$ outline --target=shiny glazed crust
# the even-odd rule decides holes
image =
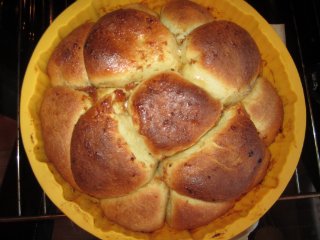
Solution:
[[[52,87],[45,93],[40,111],[41,129],[47,158],[57,169],[65,181],[81,193],[97,199],[106,218],[132,231],[152,232],[162,227],[166,222],[170,227],[181,230],[195,228],[208,224],[223,215],[244,195],[262,181],[267,172],[271,156],[267,146],[273,142],[282,125],[283,117],[283,107],[280,97],[267,80],[258,78],[261,69],[261,56],[254,40],[246,30],[232,22],[215,20],[207,9],[189,1],[173,1],[164,6],[159,17],[143,5],[129,5],[106,14],[95,23],[88,23],[81,25],[63,39],[54,50],[47,67]],[[182,11],[187,11],[190,16],[186,19]]]
[[[183,70],[183,74],[194,83],[204,87],[214,96],[226,104],[232,104],[242,99],[249,91],[259,73],[261,65],[261,58],[258,47],[250,35],[242,28],[236,24],[228,21],[219,20],[205,24],[197,28],[187,36],[182,53],[182,57],[185,64]]]
[[[100,198],[121,196],[129,193],[149,181],[153,173],[153,167],[140,161],[135,156],[130,150],[127,144],[118,131],[117,122],[112,116],[113,112],[111,97],[107,97],[93,107],[82,115],[74,128],[71,144],[71,162],[73,175],[77,183],[83,191],[89,194]]]
[[[141,135],[145,136],[146,142],[153,154],[161,158],[168,156],[185,149],[192,145],[208,130],[214,126],[220,117],[222,106],[220,102],[214,99],[204,91],[187,81],[177,74],[168,72],[160,74],[143,82],[132,95],[130,99],[129,106],[130,112],[136,125]]]
[[[246,192],[252,184],[255,175],[261,163],[269,160],[264,160],[265,156],[265,147],[256,130],[252,122],[245,112],[241,105],[237,105],[226,110],[218,125],[207,134],[204,144],[200,143],[201,146],[195,146],[194,152],[187,156],[182,156],[176,155],[173,160],[169,158],[165,164],[165,180],[169,186],[171,188],[183,195],[206,201],[227,201],[236,199]]]
[[[159,71],[163,71],[177,68],[178,63],[177,48],[175,40],[171,33],[162,25],[159,19],[142,11],[131,9],[121,9],[110,13],[101,18],[94,26],[88,37],[84,47],[84,55],[86,67],[90,79],[94,86],[117,87],[122,87],[131,82],[140,80]]]

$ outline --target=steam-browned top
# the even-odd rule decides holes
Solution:
[[[259,170],[262,163],[264,163],[262,167],[265,168],[265,147],[260,138],[253,124],[247,115],[241,107],[235,106],[229,111],[233,111],[232,116],[214,136],[211,140],[213,142],[203,149],[193,154],[186,160],[173,167],[170,178],[169,184],[173,189],[182,194],[191,197],[208,201],[227,200],[237,199],[241,194],[245,193],[255,180],[255,176]]]
[[[125,73],[128,71],[137,71],[147,67],[155,62],[165,61],[164,50],[168,46],[167,37],[174,39],[170,32],[160,23],[159,19],[154,16],[150,15],[145,12],[132,9],[121,9],[110,13],[101,18],[94,26],[86,42],[84,50],[84,54],[86,66],[90,79],[95,83],[96,79],[111,75],[114,73]]]
[[[41,131],[47,158],[53,163],[58,171],[62,176],[65,179],[74,187],[78,190],[78,186],[75,182],[71,169],[70,156],[70,147],[73,129],[80,116],[91,107],[91,100],[87,94],[70,88],[60,86],[47,89],[42,102],[39,114],[41,122]]]
[[[161,17],[166,19],[166,21],[170,21],[173,25],[177,25],[180,29],[185,30],[196,25],[200,25],[208,22],[213,20],[211,13],[205,8],[193,2],[185,0],[179,0],[175,1],[170,1],[163,9],[161,13]]]
[[[90,22],[83,24],[71,32],[67,37],[63,39],[55,49],[49,60],[47,67],[48,72],[51,82],[54,86],[61,85],[76,87],[80,87],[89,86],[90,84],[88,79],[88,75],[86,71],[83,54],[83,48],[88,35],[93,25],[94,24]]]
[[[214,126],[220,115],[222,107],[220,102],[210,97],[205,91],[193,84],[188,82],[176,73],[162,73],[142,83],[135,92],[131,99],[131,107],[134,121],[138,125],[139,131],[147,139],[147,143],[152,151],[157,154],[170,155],[175,152],[182,150],[192,145],[209,129]]]
[[[111,97],[108,97],[82,115],[75,127],[73,132],[71,146],[71,165],[74,177],[76,182],[81,189],[87,193],[96,197],[111,197],[120,196],[129,193],[149,181],[148,177],[152,174],[152,170],[148,168],[145,164],[138,162],[126,143],[117,130],[117,122],[111,116],[112,110]]]
[[[196,28],[188,37],[188,48],[198,52],[200,57],[199,61],[201,66],[215,76],[228,87],[239,89],[249,84],[257,75],[260,69],[261,62],[259,50],[255,42],[248,32],[233,22],[225,21],[214,21]]]

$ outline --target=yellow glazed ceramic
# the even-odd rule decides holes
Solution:
[[[36,47],[28,66],[23,84],[21,99],[21,129],[24,146],[33,170],[41,186],[52,201],[73,221],[81,227],[99,238],[108,239],[229,239],[239,234],[253,224],[272,206],[282,193],[294,172],[298,162],[304,140],[305,126],[305,105],[303,93],[298,73],[292,60],[287,50],[278,36],[268,24],[255,10],[242,0],[209,0],[197,1],[202,5],[208,7],[217,19],[225,19],[233,21],[245,28],[254,38],[261,52],[264,64],[262,73],[277,89],[283,101],[285,114],[283,130],[271,146],[272,162],[264,181],[239,201],[232,210],[222,217],[206,226],[190,231],[176,231],[166,226],[152,234],[138,233],[132,232],[114,224],[105,219],[98,205],[98,201],[88,196],[74,191],[63,181],[59,175],[46,159],[43,148],[38,112],[44,91],[50,86],[46,70],[47,61],[52,51],[61,39],[77,26],[89,20],[95,21],[105,13],[118,8],[123,5],[137,1],[131,0],[118,1],[104,0],[79,0],[63,12],[52,24],[47,30]],[[158,12],[165,1],[161,0],[144,1],[151,8]]]

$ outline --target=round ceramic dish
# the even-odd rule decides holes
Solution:
[[[255,40],[261,52],[263,60],[263,75],[275,86],[282,99],[284,106],[284,125],[281,133],[270,147],[272,155],[272,161],[264,181],[241,199],[227,214],[207,225],[191,231],[176,231],[165,225],[162,229],[150,234],[132,232],[110,222],[104,218],[98,204],[98,200],[72,190],[61,178],[45,157],[38,116],[39,107],[45,90],[50,86],[46,70],[47,61],[53,50],[60,40],[76,27],[89,20],[95,21],[104,14],[118,8],[123,5],[134,2],[130,0],[121,1],[95,0],[79,0],[63,12],[50,26],[40,40],[33,54],[26,72],[23,84],[21,99],[21,129],[24,146],[34,173],[40,184],[49,197],[68,217],[82,228],[99,238],[110,239],[229,239],[239,234],[257,221],[277,200],[287,185],[298,163],[304,139],[305,127],[305,105],[302,87],[296,68],[285,46],[269,24],[251,7],[245,2],[241,0],[230,1],[226,0],[206,1],[196,1],[210,10],[216,19],[225,19],[233,21],[245,28]],[[159,0],[145,2],[158,13],[164,1]]]

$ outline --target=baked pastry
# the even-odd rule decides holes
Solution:
[[[90,85],[88,76],[84,62],[83,52],[84,44],[87,38],[87,36],[93,25],[94,24],[89,22],[82,25],[69,34],[67,38],[63,39],[59,45],[50,58],[47,69],[47,71],[50,77],[51,84],[55,86],[86,87]]]
[[[268,80],[260,76],[256,81],[256,83],[252,90],[248,95],[242,102],[251,119],[254,123],[260,135],[260,138],[264,141],[266,145],[270,145],[274,140],[282,126],[283,118],[284,113],[281,99],[274,88]],[[266,105],[266,99],[268,100]]]
[[[243,28],[232,22],[220,20],[211,22],[200,26],[193,31],[187,36],[182,49],[183,75],[195,84],[204,88],[214,96],[225,104],[232,104],[241,100],[250,90],[260,71],[261,64],[260,53],[253,39]]]
[[[281,99],[268,80],[260,76],[262,65],[259,50],[254,40],[246,30],[235,23],[224,20],[216,20],[209,10],[190,1],[173,1],[163,6],[159,16],[146,6],[137,4],[128,5],[104,15],[95,23],[90,22],[82,24],[63,39],[54,50],[48,62],[47,70],[51,85],[44,95],[39,113],[43,140],[46,156],[66,182],[78,191],[97,199],[106,218],[132,231],[152,232],[162,227],[166,222],[170,227],[181,230],[196,228],[207,224],[224,214],[243,196],[262,181],[267,172],[271,156],[268,147],[275,139],[281,128],[284,114]]]
[[[213,21],[213,17],[211,13],[204,7],[197,4],[191,1],[177,0],[179,1],[172,1],[167,3],[163,8],[161,12],[160,18],[162,23],[175,35],[175,37],[180,44],[184,41],[185,37],[193,30],[197,27],[206,23]]]
[[[178,65],[177,45],[175,39],[168,29],[162,24],[158,18],[145,12],[134,9],[125,8],[107,14],[101,18],[94,26],[87,38],[83,52],[86,69],[90,80],[93,85],[99,87],[122,87],[131,82],[141,80],[159,71],[176,70]]]

